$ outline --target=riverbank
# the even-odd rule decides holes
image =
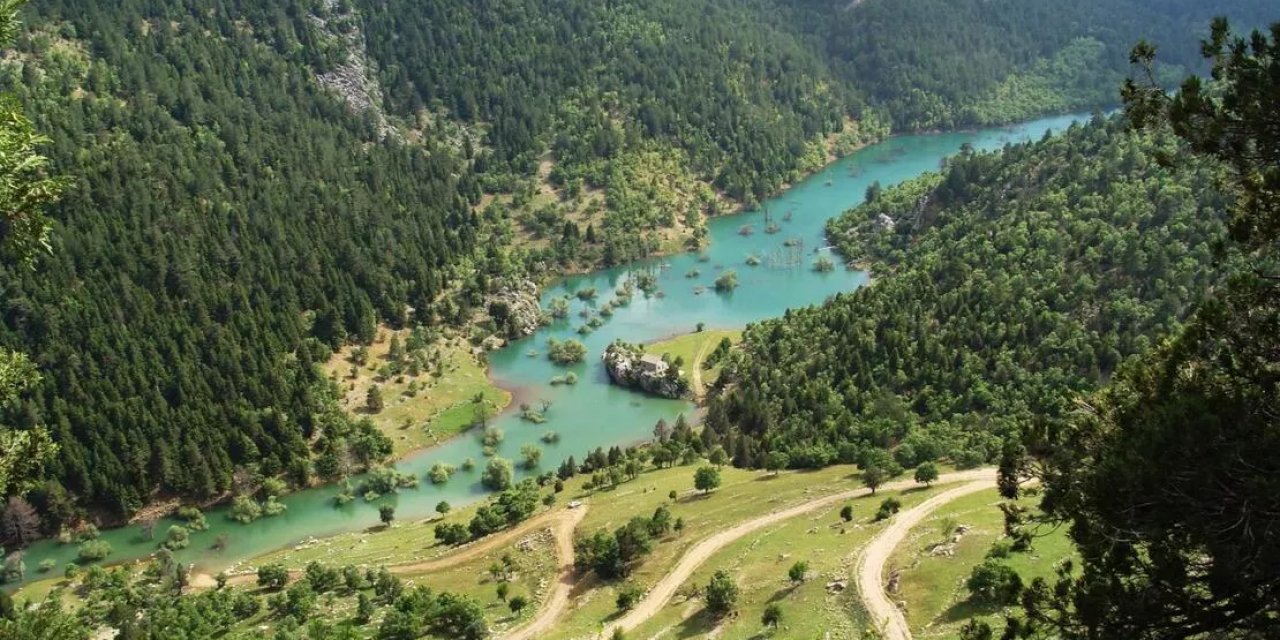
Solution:
[[[1043,119],[1020,127],[933,136],[899,136],[866,148],[827,167],[767,203],[770,210],[795,212],[791,219],[780,219],[778,234],[738,235],[739,226],[763,222],[761,210],[711,219],[707,226],[712,245],[701,254],[684,253],[557,280],[545,287],[540,300],[545,309],[555,297],[571,296],[567,317],[540,328],[536,334],[485,354],[489,370],[482,383],[517,390],[531,403],[549,402],[545,423],[535,425],[521,420],[510,408],[491,417],[490,424],[504,433],[504,439],[491,453],[516,460],[522,447],[530,444],[544,451],[540,467],[517,471],[517,478],[535,475],[592,450],[642,441],[650,437],[655,422],[694,412],[692,403],[644,396],[611,385],[597,357],[564,367],[526,353],[531,350],[543,352],[548,338],[582,340],[588,353],[599,354],[616,339],[643,344],[693,330],[700,321],[711,327],[738,327],[782,315],[787,309],[811,305],[867,284],[867,274],[839,267],[820,273],[807,264],[814,246],[822,246],[825,221],[860,202],[872,181],[887,186],[938,168],[940,160],[968,143],[978,150],[997,148],[1009,142],[1040,137],[1047,130],[1065,127],[1073,117]],[[456,506],[474,503],[489,494],[479,485],[479,471],[459,472],[444,486],[422,481],[418,488],[336,506],[334,498],[341,488],[331,485],[308,488],[280,498],[286,511],[245,524],[231,521],[224,506],[207,511],[208,530],[192,532],[189,546],[174,553],[177,561],[211,573],[270,551],[294,547],[301,540],[366,529],[378,524],[378,506],[395,505],[398,521],[426,518],[442,499]],[[410,452],[407,439],[396,471],[423,480],[436,462],[460,467],[468,457],[483,467],[485,446],[477,435],[466,433],[458,437],[442,438],[430,448]],[[113,547],[106,562],[124,562],[154,554],[158,543],[133,527],[103,531],[100,538]],[[637,291],[626,305],[613,307],[608,318],[601,315],[606,299],[579,299],[574,293],[588,288],[607,294],[642,276],[652,280],[652,294]],[[44,540],[27,549],[26,563],[33,567],[46,560],[61,568],[76,561],[77,547]],[[741,267],[744,256],[781,252],[787,243],[798,244],[807,260],[794,264],[766,263],[754,268]],[[736,269],[740,285],[735,291],[713,292],[713,281],[727,269]],[[603,319],[598,328],[580,334],[582,313]],[[550,379],[575,373],[578,384],[553,386]],[[155,523],[160,533],[181,522],[167,518]],[[549,430],[559,435],[554,443],[542,442]],[[358,487],[364,478],[357,476],[351,482]]]

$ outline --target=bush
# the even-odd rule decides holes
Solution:
[[[714,282],[714,287],[717,292],[731,292],[739,286],[738,279],[735,271],[731,270],[727,270],[720,275]]]
[[[257,585],[263,587],[273,589],[281,589],[288,581],[289,577],[288,572],[282,564],[275,563],[260,566],[257,571]]]
[[[101,560],[107,557],[112,551],[111,545],[107,542],[102,540],[94,539],[85,542],[81,544],[77,552],[78,558],[81,562],[92,562]]]
[[[986,557],[994,559],[1001,559],[1009,557],[1012,552],[1012,544],[1006,541],[996,541],[987,552]]]
[[[975,567],[966,582],[966,587],[970,593],[970,599],[976,603],[989,606],[1007,606],[1016,603],[1023,587],[1021,578],[1013,569],[995,559],[988,559]]]
[[[233,520],[246,525],[262,516],[262,508],[257,502],[248,496],[242,495],[238,495],[233,500],[229,513],[229,517]]]
[[[172,550],[176,550],[186,548],[189,543],[189,532],[186,527],[179,525],[171,525],[168,530],[165,541],[162,543],[165,548]]]
[[[633,583],[628,582],[621,585],[618,589],[616,600],[616,604],[619,611],[628,611],[634,607],[639,601],[643,594],[640,588]]]
[[[447,483],[455,471],[455,466],[441,462],[437,462],[432,467],[428,475],[431,482],[438,485]]]
[[[562,341],[553,338],[548,341],[548,357],[552,362],[562,365],[567,365],[582,362],[585,358],[587,349],[584,344],[578,340],[570,339]]]
[[[931,462],[924,462],[917,467],[914,474],[914,480],[927,486],[938,479],[939,473],[936,465]]]
[[[467,527],[459,523],[442,523],[435,526],[434,531],[435,538],[444,544],[454,546],[462,544],[468,541],[471,536]]]
[[[808,565],[806,561],[801,560],[792,565],[788,572],[788,577],[791,582],[795,584],[799,584],[805,581],[808,570]]]
[[[883,500],[878,509],[875,518],[876,521],[881,521],[886,519],[899,512],[902,504],[897,499],[890,497]]]
[[[701,491],[705,494],[717,488],[721,485],[721,476],[718,468],[711,466],[705,466],[698,469],[695,473],[694,484],[696,489]]]
[[[482,484],[487,488],[494,491],[501,491],[511,487],[514,477],[514,469],[510,461],[502,458],[493,458],[488,463],[481,479]]]
[[[715,617],[719,618],[733,611],[736,605],[738,596],[738,588],[729,574],[722,570],[718,570],[713,575],[705,591],[705,598],[708,611]]]

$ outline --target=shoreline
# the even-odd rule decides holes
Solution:
[[[527,397],[531,392],[529,387],[514,384],[494,375],[494,368],[486,361],[484,365],[484,375],[486,380],[495,387],[506,391],[509,395],[505,404],[499,408],[495,416],[505,416],[511,413],[514,407],[519,407],[520,398]],[[449,444],[458,441],[463,434],[471,434],[473,427],[440,439],[431,445],[406,451],[392,459],[392,463],[398,465],[430,454]],[[343,524],[333,523],[334,528],[317,529],[296,532],[299,540],[309,537],[332,537],[335,533],[345,529]],[[543,282],[539,279],[539,296],[543,295],[554,282],[572,277],[572,273],[561,272]],[[123,558],[116,562],[107,561],[96,566],[124,566],[144,561],[150,554],[146,555]],[[221,565],[229,559],[203,553],[195,561],[197,565]],[[719,214],[717,218],[743,214],[751,211],[743,207]],[[659,259],[664,256],[675,255],[687,252],[682,250],[651,254],[648,259]],[[651,340],[647,343],[652,344],[696,332],[689,331],[666,336],[656,341]],[[235,559],[241,563],[260,556],[269,551],[260,551]],[[805,175],[808,179],[831,165],[826,164],[807,171]],[[628,438],[625,444],[620,441],[620,445],[629,446],[638,442],[645,442],[647,438]],[[478,494],[468,497],[468,503],[484,500],[489,494]],[[695,404],[691,415],[696,419],[703,414],[703,410]],[[320,488],[336,486],[331,482],[313,484],[309,488]],[[521,339],[510,344],[527,348],[529,344]],[[104,527],[104,531],[125,528],[125,526],[115,526],[113,527]],[[1016,128],[1018,124],[999,125],[1003,128]],[[868,270],[862,269],[868,273],[868,285],[874,282]],[[41,577],[33,574],[31,582],[37,582]],[[275,549],[288,547],[291,543],[283,543]],[[593,268],[581,273],[591,273],[599,269]],[[890,135],[884,140],[907,133]],[[228,556],[240,556],[235,552],[230,552]],[[861,149],[873,143],[869,143],[857,147]],[[794,188],[795,184],[789,184],[787,188]],[[130,553],[135,553],[139,550],[131,550]],[[785,188],[778,193],[784,193]],[[856,206],[855,202],[849,206]],[[292,493],[301,493],[301,490]]]

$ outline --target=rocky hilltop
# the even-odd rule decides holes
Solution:
[[[678,363],[671,363],[658,356],[644,353],[639,346],[617,341],[610,345],[605,351],[602,358],[611,379],[615,384],[668,398],[684,398],[690,395],[690,384],[681,375]]]

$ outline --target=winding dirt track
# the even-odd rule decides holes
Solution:
[[[556,551],[562,574],[566,562],[572,567],[572,542],[574,530],[586,515],[588,505],[584,503],[576,509],[559,509],[539,515],[515,527],[484,538],[477,542],[443,556],[422,561],[387,566],[388,570],[394,574],[415,574],[446,569],[480,557],[494,550],[508,545],[533,531],[544,528],[551,528],[555,539]],[[253,572],[231,576],[226,583],[231,586],[255,585],[257,577]],[[214,579],[205,573],[193,577],[192,586],[196,588],[212,588],[215,584]],[[304,574],[299,570],[293,570],[289,572],[291,582]]]
[[[576,528],[585,516],[587,508],[585,503],[576,509],[561,512],[562,517],[558,519],[553,529],[558,563],[557,572],[558,579],[536,615],[529,623],[514,630],[506,636],[506,640],[530,640],[538,637],[552,626],[569,604],[569,597],[575,582],[573,537]]]
[[[679,587],[685,583],[700,566],[719,550],[748,534],[781,521],[807,513],[835,503],[870,494],[866,487],[834,494],[803,503],[744,522],[706,538],[693,547],[680,559],[675,568],[661,579],[631,611],[604,630],[600,638],[611,638],[615,628],[628,631],[642,624],[664,607]],[[943,493],[908,511],[898,515],[889,530],[877,537],[877,541],[901,523],[907,521],[912,513],[926,505],[933,505],[918,515],[917,520],[942,504],[961,495],[993,486],[997,473],[991,469],[982,469],[941,475],[936,484],[967,482],[971,484]],[[875,592],[883,596],[883,586],[879,584],[884,562],[888,557],[886,553],[871,578]],[[911,481],[900,481],[886,484],[881,488],[893,490],[908,488],[916,484]],[[896,613],[896,608],[889,602],[888,607]],[[898,538],[912,525],[907,524]],[[859,584],[863,573],[860,562]],[[887,547],[892,551],[895,541]],[[871,610],[880,619],[876,609]],[[898,638],[910,638],[909,634]]]
[[[886,529],[873,538],[860,552],[855,569],[859,594],[883,640],[911,640],[912,636],[902,611],[890,600],[886,592],[883,577],[886,564],[895,549],[903,540],[910,530],[935,510],[949,502],[964,496],[994,487],[994,473],[990,478],[972,482],[943,492],[912,508],[898,514]]]

